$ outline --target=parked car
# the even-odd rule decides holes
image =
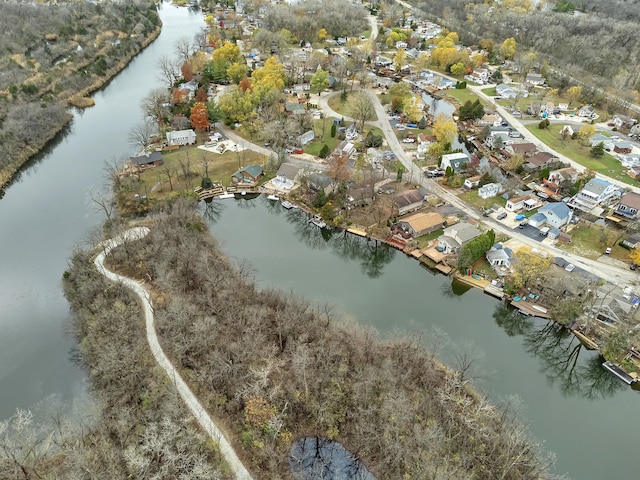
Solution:
[[[500,213],[497,217],[496,216],[497,220],[502,220],[506,218],[507,218],[507,213],[505,212]]]
[[[605,251],[605,255],[606,253],[607,255],[610,254],[612,250],[611,247],[607,247]]]
[[[568,272],[572,272],[575,268],[575,265],[571,263],[570,263],[565,266],[565,270]]]
[[[415,139],[413,138],[406,138],[401,141],[404,143],[415,143]]]
[[[637,267],[633,262],[630,266],[630,270],[636,270]]]

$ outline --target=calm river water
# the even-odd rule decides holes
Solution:
[[[323,234],[296,211],[287,211],[261,197],[249,202],[229,200],[210,211],[212,230],[229,256],[250,259],[260,284],[282,288],[321,302],[328,302],[348,318],[377,327],[383,335],[439,328],[457,345],[472,343],[471,349],[480,359],[478,386],[497,401],[515,394],[522,399],[522,412],[531,424],[532,433],[557,455],[557,471],[581,480],[636,477],[634,463],[638,436],[633,419],[639,405],[638,395],[615,382],[598,368],[598,359],[552,329],[502,312],[499,302],[476,291],[453,291],[447,278],[431,274],[403,255],[352,236]],[[129,130],[143,118],[138,101],[159,83],[154,73],[159,56],[172,52],[175,41],[182,35],[191,35],[204,24],[200,14],[164,5],[161,12],[164,28],[161,36],[104,90],[95,95],[96,106],[78,115],[68,132],[9,188],[0,204],[0,419],[10,416],[17,407],[26,408],[54,393],[71,403],[85,394],[84,373],[70,362],[72,343],[63,330],[70,313],[61,291],[61,277],[73,248],[102,220],[87,201],[87,190],[101,187],[103,161],[133,154],[127,138]],[[451,360],[455,348],[445,347],[442,359]]]

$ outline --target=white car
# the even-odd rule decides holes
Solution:
[[[571,272],[575,269],[575,265],[571,263],[570,263],[566,265],[565,268],[566,271]]]
[[[401,141],[404,143],[415,143],[415,139],[413,138],[406,138]]]

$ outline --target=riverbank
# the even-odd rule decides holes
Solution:
[[[48,147],[64,129],[68,127],[73,120],[73,114],[67,113],[62,122],[55,124],[48,123],[49,127],[46,132],[20,151],[12,163],[0,169],[0,199],[4,192],[17,177],[25,166],[38,154]],[[94,105],[93,100],[86,97],[105,87],[141,53],[160,35],[162,27],[160,23],[141,44],[141,48],[130,54],[110,69],[101,77],[85,88],[62,100],[72,107],[79,108],[86,108]]]

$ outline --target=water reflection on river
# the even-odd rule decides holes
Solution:
[[[454,365],[458,353],[474,355],[476,385],[498,403],[514,395],[520,398],[524,415],[534,436],[544,441],[544,448],[557,454],[557,473],[567,473],[578,480],[600,480],[615,472],[615,478],[635,478],[635,469],[629,459],[635,456],[636,428],[630,420],[638,407],[638,396],[601,369],[599,356],[587,351],[566,331],[544,321],[519,315],[498,301],[475,289],[467,290],[441,275],[430,274],[413,259],[383,245],[338,231],[323,231],[308,223],[305,213],[287,210],[263,197],[249,202],[229,200],[217,203],[211,229],[228,257],[248,258],[255,269],[255,277],[259,284],[282,289],[333,306],[346,317],[376,327],[384,336],[404,332],[420,332],[431,345],[440,348],[440,358]],[[585,453],[602,451],[603,445],[610,446],[605,456]]]

